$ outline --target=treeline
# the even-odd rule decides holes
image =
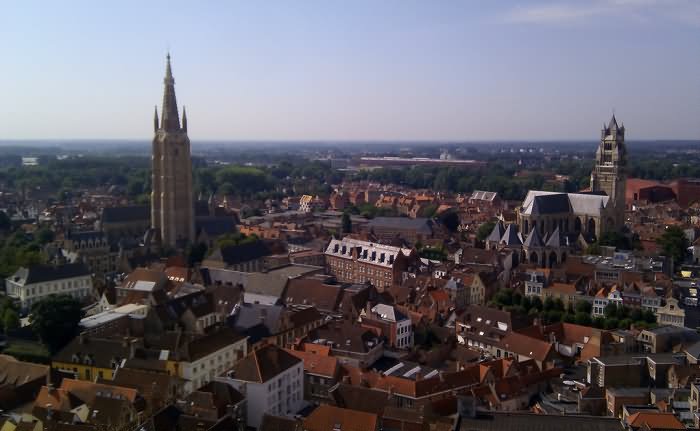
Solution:
[[[539,297],[532,297],[524,296],[518,292],[511,289],[499,289],[488,305],[519,315],[539,319],[541,323],[547,325],[562,322],[610,330],[615,329],[628,329],[633,325],[638,329],[650,328],[656,326],[656,316],[652,311],[620,306],[610,303],[605,307],[603,316],[591,317],[592,304],[584,300],[577,302],[575,306],[571,304],[567,306],[559,299],[546,298],[543,302]]]

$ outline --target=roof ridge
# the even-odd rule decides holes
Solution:
[[[258,376],[260,382],[263,383],[262,373],[260,367],[258,356],[257,354],[258,350],[253,350],[253,358],[255,363],[256,369]]]

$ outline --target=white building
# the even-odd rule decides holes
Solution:
[[[414,339],[411,319],[391,305],[379,304],[371,309],[371,314],[363,318],[363,321],[371,320],[367,323],[371,324],[372,320],[382,322],[386,322],[393,331],[393,337],[389,337],[391,342],[396,348],[405,349],[413,347]]]
[[[93,290],[92,277],[87,267],[81,263],[72,263],[58,266],[44,265],[34,265],[27,268],[22,267],[11,276],[6,279],[6,295],[18,301],[22,310],[29,310],[33,304],[51,295],[67,294],[81,300],[90,296]]]
[[[187,380],[184,393],[188,394],[213,381],[226,370],[232,367],[247,354],[247,337],[239,334],[229,328],[225,328],[219,331],[195,339],[188,344],[186,349],[187,355],[179,361],[180,371],[179,376]],[[169,352],[161,351],[162,359],[168,359]]]
[[[251,353],[240,361],[236,365],[217,380],[225,382],[231,385],[245,396],[247,400],[247,426],[255,428],[259,428],[265,413],[278,416],[293,416],[304,406],[303,395],[304,370],[302,360],[273,345],[269,345]]]

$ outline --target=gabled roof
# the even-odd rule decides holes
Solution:
[[[494,242],[499,242],[503,236],[504,232],[505,234],[505,229],[502,222],[498,221],[494,226],[494,227],[487,239],[487,241]]]
[[[312,412],[304,421],[304,429],[307,431],[325,431],[337,429],[344,431],[372,431],[377,429],[379,420],[376,414],[369,413],[341,408],[329,405],[321,405]]]
[[[509,332],[501,339],[499,343],[501,347],[511,352],[534,359],[541,362],[546,361],[553,350],[553,346],[551,343],[524,335],[516,332]]]
[[[644,429],[653,430],[685,430],[686,428],[673,413],[645,412],[637,412],[627,418],[626,421],[632,428],[638,429],[645,427]]]
[[[535,226],[527,237],[524,243],[524,246],[529,247],[542,247],[544,244],[542,239],[536,227]]]
[[[510,246],[517,246],[523,244],[522,237],[518,231],[517,225],[513,224],[509,224],[501,239],[500,243]]]
[[[306,373],[323,376],[329,378],[333,378],[336,376],[338,368],[338,361],[336,357],[325,355],[321,355],[310,352],[304,351],[285,349],[286,352],[304,361],[304,369]]]
[[[255,350],[235,364],[232,370],[234,379],[257,383],[264,383],[297,364],[302,362],[302,360],[288,353],[284,350],[274,345],[269,345],[257,350]]]
[[[548,247],[557,248],[564,246],[564,242],[558,226],[557,226],[547,240],[546,246]]]

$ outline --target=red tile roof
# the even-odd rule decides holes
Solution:
[[[638,429],[644,427],[650,430],[685,430],[686,428],[673,413],[642,412],[638,412],[626,418],[627,423],[633,428]]]

